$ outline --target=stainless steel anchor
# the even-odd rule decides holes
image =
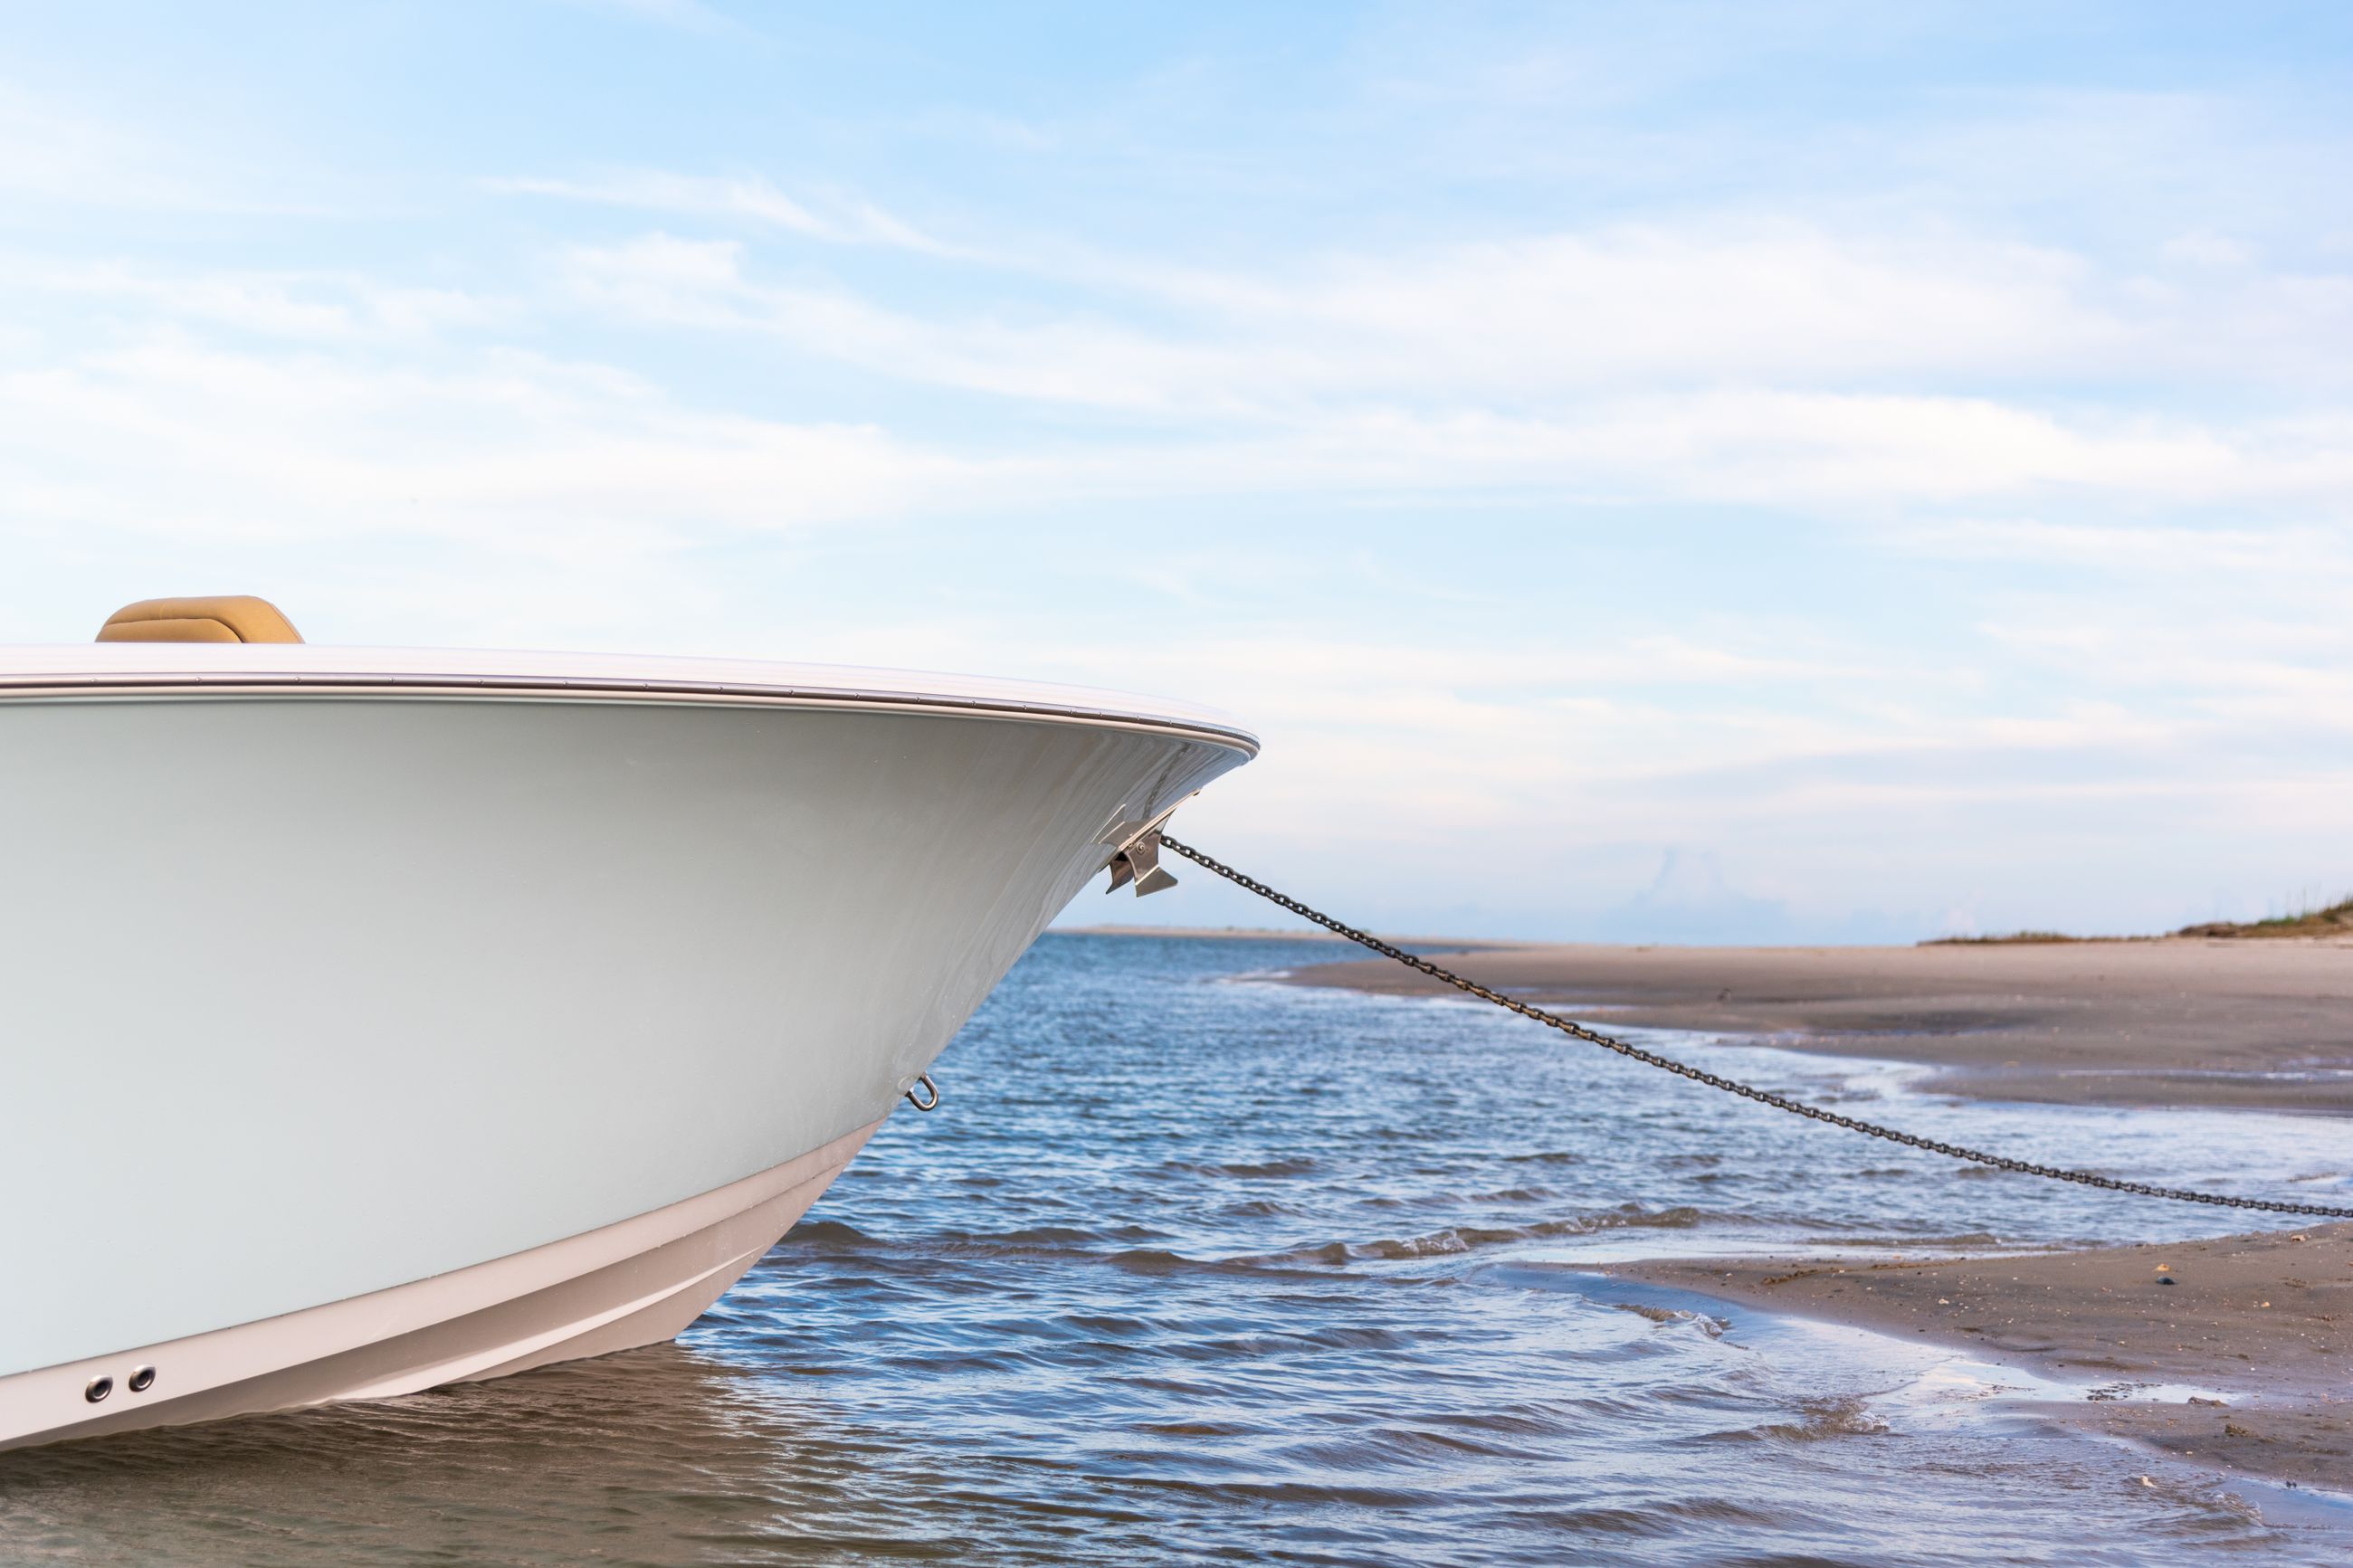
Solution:
[[[1110,881],[1106,892],[1113,892],[1133,882],[1138,898],[1176,886],[1178,879],[1159,865],[1161,829],[1177,807],[1174,805],[1148,818],[1137,820],[1127,817],[1128,806],[1123,804],[1097,841],[1118,846],[1109,861]]]
[[[1158,864],[1161,838],[1158,830],[1148,830],[1113,855],[1109,864],[1111,879],[1107,893],[1133,881],[1139,898],[1177,885],[1177,879]]]

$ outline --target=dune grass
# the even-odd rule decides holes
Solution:
[[[2082,937],[2050,931],[2022,931],[2011,932],[1979,935],[1953,935],[1926,940],[1916,945],[1995,945],[2066,943],[2129,940],[2116,937]]]
[[[2183,928],[2177,935],[2185,936],[2258,939],[2329,935],[2353,933],[2353,896],[2348,896],[2326,906],[2250,922],[2212,922]]]
[[[2216,921],[2188,926],[2171,934],[2180,937],[2238,939],[2291,938],[2353,934],[2353,894],[2329,904],[2290,914],[2245,922]],[[2122,937],[2081,937],[2050,931],[2023,931],[1979,936],[1949,936],[1928,940],[1917,945],[2004,945],[2146,940]]]

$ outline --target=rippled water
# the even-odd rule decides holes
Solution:
[[[1726,1099],[1472,1005],[1363,996],[1233,978],[1331,954],[1306,944],[1048,936],[942,1059],[943,1111],[896,1116],[807,1220],[679,1344],[415,1397],[0,1456],[0,1561],[14,1563],[730,1563],[781,1561],[1936,1563],[2341,1563],[2353,1517],[2080,1436],[2051,1434],[1988,1396],[1987,1373],[1947,1352],[1736,1313],[1580,1271],[1602,1258],[1789,1247],[1916,1247],[2158,1238],[2213,1231],[2213,1215],[1955,1167]],[[2342,1127],[2318,1119],[1955,1104],[1908,1090],[1912,1071],[1644,1034],[1772,1087],[1857,1106],[1921,1131],[2152,1180],[2318,1194],[2353,1190]]]

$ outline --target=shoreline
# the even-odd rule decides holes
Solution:
[[[1959,944],[1899,948],[1709,948],[1505,945],[1426,950],[1463,954],[1449,965],[1489,987],[1595,1023],[1726,1036],[1813,1054],[1898,1060],[1937,1068],[1927,1091],[1997,1100],[2138,1107],[2212,1107],[2353,1117],[2353,942],[2341,938],[2267,940],[2162,938],[2102,943]],[[1457,995],[1429,977],[1380,959],[1308,964],[1283,976],[1287,983],[1403,995]]]
[[[1921,1089],[1988,1100],[2353,1115],[2353,942],[2338,938],[2242,941],[2179,937],[2094,943],[1987,943],[1905,948],[1714,949],[1521,945],[1448,957],[1447,965],[1493,989],[1609,1026],[1672,1028],[1820,1055],[1905,1061],[1936,1068]],[[2011,1256],[1692,1258],[1590,1265],[1596,1273],[1772,1313],[1934,1343],[2061,1382],[2093,1385],[2089,1398],[2026,1404],[2036,1417],[2147,1447],[2226,1475],[2353,1492],[2353,1222],[2320,1222],[2298,1229]],[[1460,994],[1404,967],[1376,959],[1294,969],[1286,982],[1401,995]],[[2121,1398],[2133,1386],[2185,1385],[2221,1404]]]
[[[2343,1493],[2353,1489],[2353,1221],[2296,1230],[2050,1253],[1907,1261],[1863,1258],[1692,1258],[1590,1265],[1593,1272],[1767,1311],[1949,1346],[1989,1363],[2094,1387],[2084,1402],[2034,1401],[2032,1413],[2094,1434],[2130,1440],[2223,1472]],[[2222,1401],[2137,1402],[2117,1395],[2147,1384],[2188,1384]]]

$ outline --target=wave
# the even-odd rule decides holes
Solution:
[[[1690,1310],[1633,1302],[1610,1303],[1616,1310],[1631,1313],[1662,1325],[1695,1323],[1711,1338],[1720,1337],[1730,1327],[1727,1320]]]
[[[1308,1174],[1320,1168],[1322,1163],[1314,1157],[1301,1155],[1255,1162],[1203,1163],[1170,1161],[1158,1167],[1163,1173],[1202,1175],[1213,1177],[1252,1179],[1288,1177]]]
[[[1353,1264],[1398,1262],[1464,1255],[1493,1248],[1627,1229],[1688,1230],[1731,1217],[1687,1205],[1651,1210],[1630,1203],[1611,1209],[1513,1225],[1457,1225],[1409,1236],[1327,1239],[1271,1252],[1203,1258],[1167,1247],[1166,1233],[1134,1226],[1097,1228],[1048,1225],[999,1232],[928,1232],[900,1237],[875,1236],[839,1221],[809,1221],[793,1230],[779,1250],[827,1257],[896,1254],[927,1260],[960,1257],[1011,1258],[1110,1266],[1129,1273],[1252,1273],[1343,1268]]]
[[[1799,1418],[1794,1421],[1771,1423],[1751,1427],[1708,1434],[1701,1442],[1758,1442],[1801,1445],[1844,1437],[1887,1435],[1889,1425],[1871,1412],[1862,1397],[1849,1396],[1804,1401],[1799,1405]]]
[[[1257,1260],[1271,1264],[1310,1264],[1334,1268],[1358,1261],[1398,1261],[1463,1254],[1493,1247],[1593,1234],[1620,1229],[1687,1229],[1728,1217],[1685,1205],[1652,1211],[1630,1204],[1608,1211],[1505,1226],[1455,1226],[1413,1237],[1356,1241],[1335,1240],[1261,1256]]]

